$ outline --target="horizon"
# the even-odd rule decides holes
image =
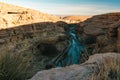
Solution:
[[[38,10],[38,11],[54,15],[62,16],[69,15],[84,15],[89,16],[102,14],[114,12],[118,12],[120,11],[119,6],[120,8],[120,1],[118,0],[113,0],[115,1],[109,0],[105,0],[104,2],[97,0],[75,0],[67,1],[69,0],[64,1],[64,0],[59,1],[53,0],[45,0],[47,1],[39,0],[35,0],[37,1],[31,0],[20,0],[22,1],[18,0],[14,1],[15,0],[0,0],[0,2],[4,2],[5,3],[19,6],[28,8]]]

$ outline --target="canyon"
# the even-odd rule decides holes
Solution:
[[[116,77],[112,77],[109,75],[114,73],[114,71],[111,72],[110,70],[117,70],[119,75],[120,70],[119,67],[120,67],[119,63],[120,63],[119,59],[120,55],[119,56],[120,50],[120,12],[101,14],[102,15],[88,16],[68,16],[62,17],[48,14],[44,13],[34,10],[17,6],[7,4],[3,3],[0,2],[0,47],[1,53],[6,52],[11,52],[15,54],[22,54],[26,59],[30,58],[30,64],[32,68],[29,73],[28,78],[32,78],[29,80],[83,80],[100,80],[96,78],[98,77],[98,75],[109,73],[108,75],[106,75],[107,78],[111,78],[108,80],[117,80]],[[73,24],[77,25],[77,29],[76,30],[79,37],[81,38],[85,48],[90,51],[90,55],[85,53],[81,54],[80,63],[81,64],[68,66],[66,67],[54,68],[50,70],[45,70],[45,65],[61,52],[67,45],[67,38],[66,33],[64,29],[67,28],[69,24]],[[106,70],[106,73],[102,72],[101,74],[100,71],[101,69]],[[89,79],[91,78],[95,77],[94,78],[96,79]],[[114,64],[111,63],[116,63]],[[47,78],[46,76],[47,73]]]

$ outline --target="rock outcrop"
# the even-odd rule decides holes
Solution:
[[[17,26],[13,28],[4,29],[0,30],[0,49],[1,53],[9,51],[10,52],[19,54],[23,54],[25,58],[26,57],[31,59],[31,60],[30,64],[34,71],[29,74],[31,74],[30,76],[37,72],[38,70],[42,70],[45,69],[45,65],[50,61],[63,50],[66,46],[66,35],[64,29],[64,27],[67,27],[68,25],[67,23],[59,21],[60,22],[43,22],[30,24]]]
[[[107,30],[110,26],[111,28],[111,25],[117,23],[120,19],[120,12],[116,13],[111,13],[100,15],[92,16],[94,17],[90,18],[83,22],[84,30],[85,33],[88,34],[95,35],[106,34],[106,28]],[[115,27],[117,26],[112,25]]]
[[[90,56],[89,60],[84,63],[80,65],[74,65],[62,68],[54,68],[50,70],[46,70],[38,72],[37,74],[33,76],[30,80],[102,80],[107,78],[108,79],[109,77],[109,80],[119,80],[120,78],[117,74],[117,72],[115,75],[119,77],[117,78],[114,76],[113,78],[111,74],[115,72],[114,71],[118,70],[118,74],[119,72],[120,74],[120,54],[116,53],[105,53],[103,54],[96,54],[92,56]],[[113,72],[111,72],[112,70]],[[104,75],[104,79],[103,77]],[[100,75],[102,76],[99,76]]]
[[[88,19],[83,22],[80,23],[80,25],[81,27],[79,28],[83,28],[83,34],[87,36],[91,36],[91,35],[96,37],[96,42],[97,46],[95,46],[100,48],[101,46],[101,50],[97,52],[118,52],[120,48],[118,46],[117,48],[119,33],[118,28],[120,25],[120,12],[117,13],[111,13],[99,15],[93,16],[93,17]]]
[[[60,39],[62,39],[62,37],[64,38],[65,36],[64,27],[67,26],[67,23],[61,22],[54,23],[52,22],[40,22],[42,23],[37,23],[24,25],[13,27],[15,28],[4,29],[0,30],[0,43],[4,43],[7,42],[5,43],[9,42],[7,43],[11,42],[15,42],[19,40],[23,40],[29,38],[34,38],[35,36],[39,36],[41,39],[42,40],[47,43],[51,42],[51,43],[53,42],[54,43]]]

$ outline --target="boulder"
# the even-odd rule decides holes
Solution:
[[[117,68],[117,71],[120,66],[120,61],[119,57],[120,59],[120,54],[116,53],[107,53],[103,54],[103,53],[101,54],[96,54],[89,57],[89,60],[82,64],[78,65],[73,65],[65,67],[61,68],[63,67],[54,68],[50,70],[46,70],[40,71],[30,79],[28,80],[102,80],[102,77],[105,76],[104,74],[106,73],[106,78],[110,77],[109,78],[109,80],[116,80],[115,77],[110,76],[111,72],[111,70],[116,70]],[[120,79],[118,75],[117,78],[119,78],[118,80]],[[100,74],[103,76],[98,76]],[[120,72],[120,69],[119,70]]]

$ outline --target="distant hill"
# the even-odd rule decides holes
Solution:
[[[0,2],[0,29],[3,28],[7,28],[20,25],[27,24],[35,23],[40,22],[55,22],[60,20],[60,18],[56,16],[47,14],[34,10],[30,9],[17,6],[13,5]]]
[[[72,23],[77,22],[81,22],[86,20],[87,19],[93,17],[91,16],[66,16],[62,18],[64,19],[62,20],[65,20],[67,22],[74,22]]]

